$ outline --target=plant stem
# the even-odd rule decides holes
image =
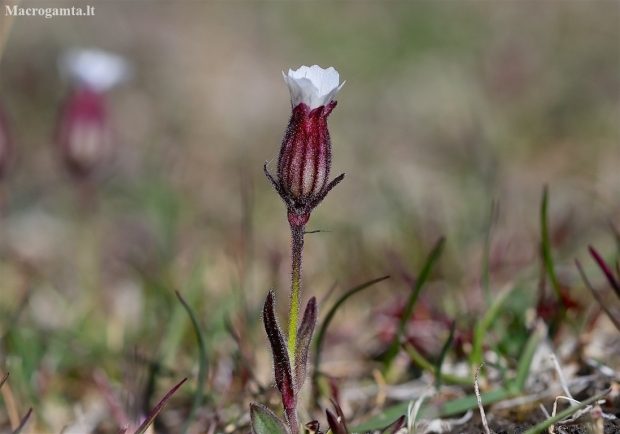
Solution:
[[[305,225],[300,226],[290,225],[291,231],[291,246],[292,268],[291,293],[291,298],[288,335],[288,351],[291,364],[294,370],[295,364],[295,351],[297,339],[297,332],[300,302],[301,282],[302,257],[304,242]]]

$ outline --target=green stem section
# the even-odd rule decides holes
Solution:
[[[295,364],[295,350],[297,342],[297,332],[299,315],[301,284],[302,257],[304,242],[305,225],[299,226],[290,225],[291,231],[291,246],[292,268],[291,293],[291,298],[288,333],[288,351],[291,364],[294,370]]]

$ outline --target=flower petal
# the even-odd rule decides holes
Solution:
[[[328,104],[342,87],[345,83],[339,84],[339,74],[332,66],[325,70],[317,65],[310,66],[312,67],[303,66],[294,71],[289,69],[288,75],[283,74],[284,78],[287,83],[291,94],[291,101],[294,108],[301,103],[305,103],[312,110],[318,107]]]

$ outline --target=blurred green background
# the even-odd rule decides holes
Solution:
[[[414,274],[438,236],[447,235],[448,243],[431,297],[452,315],[474,309],[479,299],[480,263],[493,200],[500,204],[491,244],[492,278],[497,286],[538,265],[539,205],[543,185],[549,185],[551,231],[563,282],[573,282],[577,272],[568,268],[574,256],[584,256],[587,243],[609,252],[615,245],[610,225],[620,229],[620,6],[619,2],[359,1],[320,2],[246,1],[94,1],[86,2],[22,1],[20,7],[95,6],[94,17],[15,18],[0,65],[0,96],[15,134],[17,160],[4,186],[7,198],[0,222],[0,305],[3,339],[2,370],[23,370],[12,381],[24,404],[57,398],[60,408],[81,397],[96,367],[121,377],[121,354],[137,347],[186,374],[197,363],[193,333],[172,291],[180,290],[195,308],[209,333],[214,371],[223,373],[236,347],[224,330],[224,317],[249,312],[240,327],[257,346],[261,378],[269,384],[269,361],[259,321],[260,305],[273,285],[284,309],[289,284],[288,229],[284,206],[261,172],[264,161],[275,161],[290,112],[289,94],[280,72],[312,64],[335,67],[346,82],[330,120],[333,149],[333,175],[346,172],[346,178],[313,214],[307,229],[327,231],[306,237],[303,295],[324,295],[336,281],[340,290],[388,273],[394,277],[358,299],[339,319],[342,336],[353,336],[375,305],[405,292],[404,269]],[[66,173],[52,142],[58,111],[71,86],[58,75],[57,57],[68,48],[98,48],[123,55],[133,65],[133,78],[108,93],[108,105],[115,134],[115,163],[97,185],[97,207],[84,209],[74,182]],[[0,31],[10,22],[1,10]],[[58,432],[52,415],[42,418]]]

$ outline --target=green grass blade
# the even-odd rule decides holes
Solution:
[[[409,298],[398,327],[398,331],[394,339],[383,359],[386,370],[388,370],[393,360],[396,356],[401,346],[400,341],[405,332],[406,327],[422,288],[424,284],[428,279],[431,271],[441,254],[445,243],[445,238],[441,237],[437,242],[430,253],[417,279],[414,287]]]
[[[435,387],[437,391],[439,391],[442,383],[442,368],[443,362],[448,351],[453,341],[455,331],[457,322],[453,321],[451,326],[449,335],[446,341],[443,346],[435,367]]]
[[[178,349],[188,328],[188,317],[186,310],[182,304],[171,301],[171,314],[170,319],[167,324],[166,333],[164,336],[162,346],[162,359],[161,364],[164,366],[173,366],[178,355]],[[204,261],[199,260],[195,263],[188,281],[182,288],[184,298],[188,304],[193,305],[199,298],[203,288],[202,280],[204,269]],[[168,288],[167,284],[162,290],[168,293]]]
[[[436,375],[436,366],[424,358],[424,356],[417,351],[413,346],[408,343],[404,343],[403,347],[409,356],[412,362],[422,369],[426,370]],[[442,374],[443,381],[453,384],[457,384],[465,386],[471,386],[472,384],[471,379],[457,376],[449,374]]]
[[[545,269],[552,287],[558,299],[563,317],[566,315],[566,307],[564,303],[560,288],[560,286],[555,273],[551,251],[550,240],[548,228],[548,186],[545,186],[543,192],[541,204],[540,222],[541,228],[541,252]]]
[[[495,319],[501,311],[501,307],[508,297],[517,286],[512,286],[502,291],[499,295],[493,302],[489,308],[481,321],[476,324],[472,346],[472,352],[470,358],[470,362],[472,366],[479,366],[483,361],[483,352],[482,347],[487,331]]]
[[[140,426],[133,434],[144,434],[148,428],[154,421],[155,417],[159,414],[169,399],[176,391],[188,378],[185,378],[181,381],[170,390],[151,412]]]
[[[548,429],[552,425],[571,415],[575,413],[581,409],[597,401],[607,395],[611,391],[609,390],[588,399],[576,405],[572,406],[557,414],[553,417],[546,420],[527,430],[524,434],[538,434]]]
[[[193,400],[191,409],[186,419],[185,423],[181,432],[186,433],[194,419],[197,411],[202,402],[204,394],[204,387],[207,378],[208,364],[206,344],[206,339],[203,331],[193,311],[177,290],[176,294],[189,316],[193,325],[197,337],[199,352],[199,371],[196,391]]]
[[[332,307],[324,319],[318,332],[315,346],[314,367],[312,377],[312,384],[316,389],[322,346],[327,329],[339,307],[349,298],[355,294],[377,283],[389,278],[391,276],[384,276],[379,278],[371,280],[353,288],[345,293],[342,297],[340,297]]]
[[[525,344],[518,362],[517,372],[514,383],[516,391],[523,392],[529,374],[532,361],[537,348],[544,337],[545,331],[545,327],[536,327]]]
[[[485,239],[483,255],[482,274],[482,278],[481,280],[485,301],[487,308],[491,305],[492,301],[490,285],[491,278],[490,273],[490,253],[491,239],[493,227],[497,219],[499,212],[499,203],[494,200],[491,205],[491,211],[487,231],[485,235]]]
[[[468,396],[438,405],[436,404],[423,407],[418,415],[418,419],[432,419],[449,417],[477,408],[477,400],[475,395],[468,395]],[[394,422],[403,414],[407,413],[409,402],[404,402],[387,409],[385,411],[366,422],[355,427],[351,428],[351,432],[366,432],[381,429],[390,423]],[[481,394],[481,397],[483,405],[489,405],[512,397],[517,394],[507,389],[503,388]],[[474,384],[472,379],[471,384]]]

